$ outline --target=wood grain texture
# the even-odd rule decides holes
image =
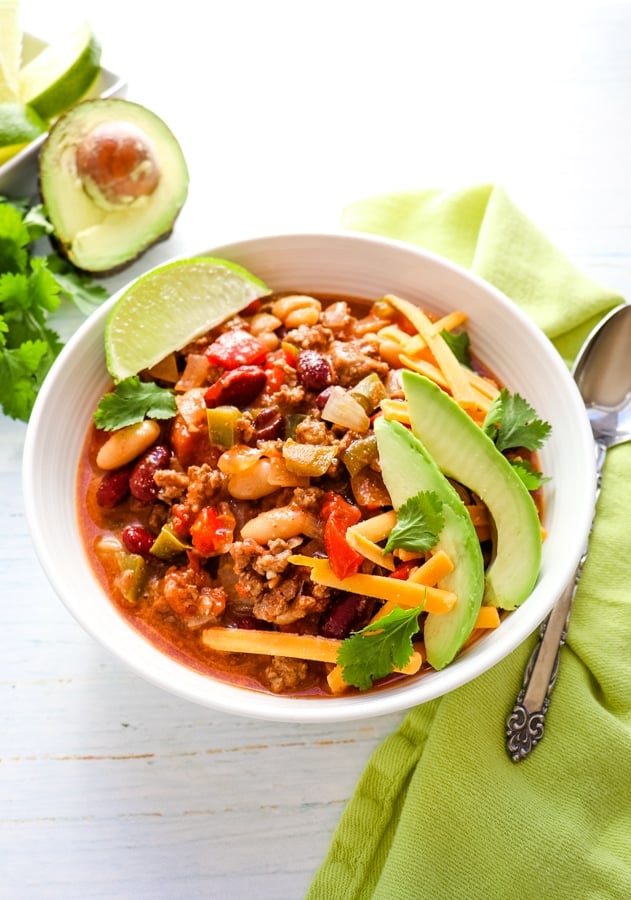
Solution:
[[[534,4],[515,14],[510,4],[440,3],[441,11],[394,0],[382,9],[365,4],[234,3],[208,7],[182,0],[176,16],[159,13],[147,24],[145,4],[59,1],[52,11],[43,0],[23,0],[24,25],[45,35],[56,21],[71,21],[78,11],[92,19],[102,39],[108,66],[128,76],[128,96],[161,114],[181,140],[191,169],[191,194],[172,238],[108,284],[112,290],[159,260],[258,232],[338,227],[340,211],[348,202],[376,193],[429,186],[460,186],[479,181],[498,181],[572,260],[605,284],[631,298],[631,3]],[[107,898],[246,898],[290,900],[303,896],[370,753],[396,726],[401,715],[333,726],[288,725],[246,720],[195,707],[142,682],[92,641],[69,616],[49,587],[31,548],[22,503],[19,473],[25,426],[2,417],[0,429],[0,897],[15,900]],[[65,309],[58,320],[66,337],[80,318]]]

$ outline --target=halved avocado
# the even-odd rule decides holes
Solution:
[[[412,429],[445,475],[464,485],[480,497],[489,509],[495,528],[493,559],[487,569],[484,602],[510,611],[522,604],[533,590],[540,570],[542,546],[539,516],[533,499],[514,469],[493,442],[454,400],[434,383],[417,373],[404,371],[402,375],[403,385],[409,408]]]
[[[158,241],[168,237],[187,196],[189,180],[188,168],[180,145],[166,124],[154,113],[141,105],[125,100],[111,98],[85,101],[76,105],[54,124],[41,151],[39,164],[40,188],[58,249],[78,268],[91,273],[105,274],[125,267]]]
[[[454,592],[458,598],[455,607],[444,615],[428,614],[425,621],[424,640],[428,662],[436,669],[442,669],[454,658],[472,631],[482,600],[484,589],[484,567],[481,549],[473,524],[463,502],[454,488],[441,472],[421,441],[399,422],[376,418],[374,428],[378,446],[382,475],[396,511],[409,499],[420,492],[431,491],[441,500],[444,525],[433,551],[443,549],[455,564],[454,570],[439,582],[439,587]]]

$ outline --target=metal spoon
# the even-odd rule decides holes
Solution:
[[[573,370],[573,375],[584,401],[594,437],[596,457],[596,503],[600,492],[603,465],[607,450],[611,447],[631,440],[631,305],[625,305],[614,310],[605,317],[588,337],[578,355]],[[573,600],[588,551],[586,547],[572,580],[541,627],[538,642],[525,669],[522,686],[514,707],[506,722],[506,744],[509,755],[514,762],[524,759],[543,737],[545,717],[558,672],[561,648],[565,643]]]

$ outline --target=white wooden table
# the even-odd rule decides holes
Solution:
[[[112,289],[164,258],[261,232],[338,228],[341,209],[354,199],[391,190],[500,181],[522,207],[574,261],[598,279],[631,298],[631,3],[534,3],[512,13],[513,4],[438,4],[334,2],[307,3],[181,0],[176,4],[23,1],[24,26],[47,37],[54,21],[70,24],[81,11],[91,19],[104,44],[104,63],[129,79],[128,97],[158,111],[182,142],[191,170],[191,194],[172,238],[108,284]],[[400,715],[334,726],[285,725],[237,718],[189,705],[141,681],[92,641],[70,617],[47,584],[31,548],[22,506],[20,467],[25,425],[0,417],[0,897],[75,900],[90,898],[300,898],[326,851],[332,832],[371,751],[399,723]],[[66,335],[78,321],[67,315],[60,327]]]

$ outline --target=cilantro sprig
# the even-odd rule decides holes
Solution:
[[[48,371],[64,344],[50,324],[50,319],[64,300],[71,300],[85,314],[89,313],[107,297],[106,289],[75,269],[58,254],[38,255],[35,251],[36,241],[53,231],[42,207],[25,199],[11,200],[0,198],[0,406],[5,414],[15,419],[28,421],[38,392]]]
[[[431,491],[422,491],[405,500],[397,512],[397,521],[388,538],[383,552],[389,552],[394,549],[402,549],[414,552],[422,552],[430,549],[437,543],[438,537],[444,526],[444,517],[442,511],[443,504],[437,494]]]
[[[443,338],[459,362],[471,369],[470,339],[468,333],[464,331],[456,333],[443,329],[440,333]]]
[[[493,402],[490,407],[483,423],[483,430],[494,442],[498,450],[502,452],[516,448],[523,448],[534,451],[540,448],[551,432],[551,425],[539,418],[536,412],[525,399],[518,394],[510,394],[507,389],[503,388]]]
[[[389,614],[366,626],[342,641],[337,658],[337,663],[342,667],[344,680],[347,684],[356,686],[362,691],[370,689],[374,681],[386,676],[398,669],[405,667],[410,660],[413,652],[412,638],[418,631],[418,618],[423,610],[423,606],[410,609],[396,608]]]
[[[530,461],[520,458],[509,458],[509,461],[514,470],[529,491],[535,491],[545,483],[550,480],[549,477],[545,477],[542,472],[535,469]]]
[[[92,416],[97,429],[113,430],[142,421],[146,417],[154,419],[170,419],[176,414],[176,403],[173,391],[159,386],[151,382],[141,382],[138,376],[131,376],[118,383],[113,391],[103,396]]]

